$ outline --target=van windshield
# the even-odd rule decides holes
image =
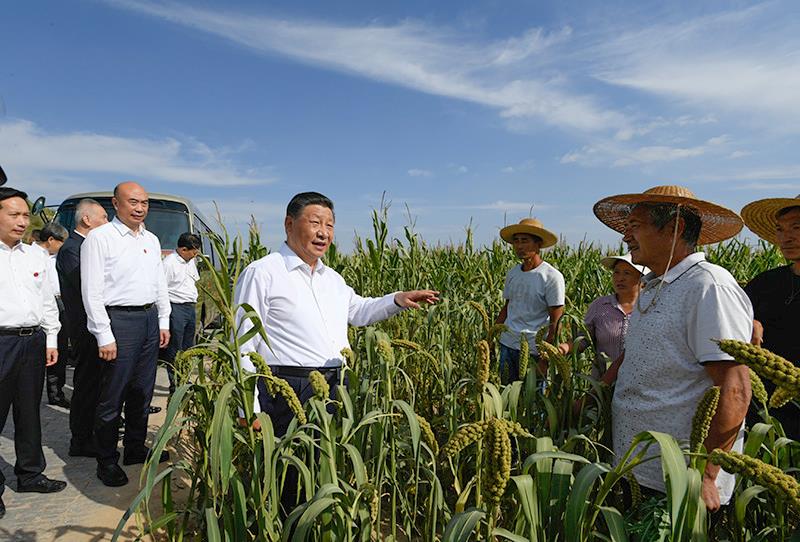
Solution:
[[[149,203],[149,210],[145,223],[146,229],[158,237],[163,250],[175,250],[178,238],[182,233],[190,231],[190,225],[187,205],[177,202],[150,198]],[[70,232],[74,229],[76,220],[75,215],[76,207],[80,199],[73,198],[64,201],[59,207],[55,220],[66,228]],[[110,197],[96,197],[95,199],[104,207],[110,220],[116,215]]]

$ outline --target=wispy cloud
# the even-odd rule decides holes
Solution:
[[[800,110],[800,35],[797,31],[800,14],[795,3],[778,1],[764,3],[744,9],[715,13],[686,20],[677,15],[661,18],[662,22],[642,28],[625,28],[595,48],[595,76],[609,83],[632,88],[719,110],[746,114],[750,120],[766,114],[771,122],[777,121],[780,128],[797,130]]]
[[[70,190],[89,187],[86,181],[81,181],[85,176],[101,174],[110,176],[109,186],[126,179],[173,182],[201,186],[259,185],[273,182],[272,178],[255,171],[237,167],[230,158],[237,150],[213,148],[199,141],[189,138],[181,140],[172,137],[159,139],[129,138],[109,134],[86,132],[50,132],[27,120],[0,121],[0,147],[3,151],[3,168],[12,173],[16,182],[41,189],[44,182],[51,190],[55,181],[68,181]]]
[[[745,169],[738,169],[725,173],[720,173],[700,175],[696,176],[694,180],[701,181],[764,181],[777,180],[796,179],[800,182],[800,164],[789,164],[759,168]]]
[[[568,27],[551,33],[537,28],[526,30],[522,35],[498,41],[476,42],[474,36],[413,21],[404,21],[394,25],[371,24],[348,26],[308,20],[287,20],[223,10],[202,9],[179,3],[156,3],[145,0],[106,0],[109,4],[216,35],[262,54],[286,56],[298,61],[405,87],[430,94],[454,98],[487,106],[498,110],[502,117],[510,119],[535,119],[570,130],[588,131],[624,129],[628,122],[624,114],[603,105],[590,95],[576,91],[553,61],[552,48],[569,40],[573,31]]]
[[[684,147],[665,145],[656,145],[633,147],[612,141],[601,141],[563,155],[559,161],[563,164],[576,163],[589,166],[610,165],[618,167],[668,162],[702,156],[714,152],[720,152],[728,142],[728,137],[724,135],[711,138],[699,145]]]
[[[521,172],[530,171],[534,168],[535,160],[527,160],[518,164],[510,165],[501,168],[501,172],[507,174],[512,174]]]
[[[796,183],[779,183],[757,182],[740,185],[735,187],[736,190],[772,191],[800,191],[800,182]]]
[[[423,169],[418,169],[414,168],[416,169],[409,169],[407,172],[408,175],[412,177],[430,177],[434,174],[431,171]]]

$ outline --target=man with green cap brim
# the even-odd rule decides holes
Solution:
[[[789,264],[760,273],[746,285],[745,290],[753,304],[755,320],[754,324],[753,343],[764,347],[797,365],[800,361],[800,343],[797,339],[797,331],[800,327],[800,195],[796,198],[774,198],[758,200],[747,205],[742,209],[742,217],[747,227],[763,239],[778,247]],[[786,436],[794,440],[800,440],[800,416],[796,406],[790,403],[780,408],[770,409],[769,413],[780,421]],[[766,380],[765,385],[771,393],[776,386]],[[750,421],[758,421],[756,417]]]
[[[703,445],[705,449],[742,450],[744,437],[744,421],[751,395],[748,369],[720,350],[714,339],[750,340],[752,330],[752,307],[745,293],[728,271],[707,261],[696,246],[716,243],[734,236],[742,229],[742,221],[736,213],[718,205],[698,199],[689,189],[678,186],[659,186],[637,194],[624,194],[605,198],[594,205],[595,215],[605,224],[623,234],[634,264],[648,266],[652,271],[643,277],[644,286],[637,299],[626,338],[624,351],[604,375],[603,380],[610,383],[617,374],[612,406],[613,451],[618,459],[626,453],[636,435],[644,431],[656,431],[669,434],[683,443],[690,440],[693,417],[704,394],[712,385],[720,388],[719,404]],[[731,500],[735,478],[709,462],[704,470],[701,492],[707,509],[713,511]],[[665,483],[660,460],[650,460],[633,469],[640,485],[651,492],[665,493]]]
[[[549,325],[546,341],[555,342],[557,324],[563,313],[565,298],[565,284],[563,274],[543,260],[540,254],[541,249],[554,245],[557,241],[556,235],[545,229],[539,219],[525,218],[518,223],[501,229],[500,235],[503,240],[513,245],[516,256],[521,260],[521,265],[515,265],[507,274],[502,295],[506,301],[495,322],[506,324],[507,330],[500,335],[500,376],[503,384],[525,377],[519,374],[519,359],[521,339],[528,342],[532,357],[538,359],[535,341],[536,331]],[[539,361],[539,373],[546,376],[546,366],[543,361]]]

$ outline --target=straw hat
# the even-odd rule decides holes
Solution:
[[[699,199],[687,188],[673,185],[653,187],[640,194],[627,194],[612,196],[602,199],[594,205],[593,210],[598,219],[611,228],[624,234],[626,220],[634,205],[641,203],[672,203],[692,208],[700,216],[702,224],[698,241],[699,245],[713,244],[735,236],[743,227],[742,219],[734,212],[724,207]]]
[[[501,229],[500,235],[503,240],[509,243],[513,243],[513,236],[519,233],[523,233],[537,236],[542,239],[541,249],[552,246],[557,243],[557,236],[551,232],[545,229],[540,221],[534,218],[524,218],[517,224],[507,226]]]
[[[800,206],[800,194],[795,198],[774,198],[758,200],[750,203],[743,208],[741,212],[742,217],[746,226],[760,237],[772,243],[776,244],[777,214],[783,209],[791,207]]]
[[[628,253],[623,255],[615,255],[602,258],[600,262],[603,266],[610,270],[613,270],[615,265],[619,261],[624,261],[643,275],[650,273],[651,271],[647,266],[639,265],[633,263],[631,254]]]

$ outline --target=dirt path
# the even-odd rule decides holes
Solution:
[[[43,443],[47,466],[45,473],[48,477],[65,481],[69,484],[64,491],[54,494],[16,493],[16,478],[13,472],[15,457],[13,442],[13,421],[10,415],[0,439],[0,466],[7,479],[3,497],[7,510],[6,516],[0,520],[0,542],[80,542],[89,541],[96,542],[110,540],[123,514],[139,490],[139,477],[141,465],[123,467],[131,481],[121,488],[110,488],[103,485],[95,476],[96,463],[94,459],[68,457],[68,451],[70,434],[67,410],[47,405],[46,393],[42,405],[42,421]],[[167,376],[163,368],[159,368],[153,405],[165,408],[167,399]],[[150,437],[161,425],[164,415],[163,411],[150,417]],[[132,540],[137,529],[133,529],[135,518],[130,518],[121,540]],[[67,395],[71,394],[72,368],[68,372]]]

